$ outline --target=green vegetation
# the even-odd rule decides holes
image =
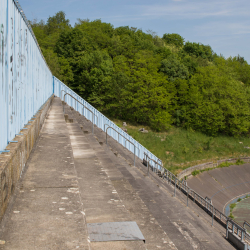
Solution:
[[[239,198],[236,203],[234,203],[230,204],[230,213],[229,217],[233,219],[234,219],[233,213],[233,209],[235,208],[238,203],[250,197],[249,195],[247,195],[243,198]]]
[[[234,219],[234,217],[232,213],[234,208],[236,207],[236,203],[232,203],[230,206],[230,213],[229,217],[233,219]]]
[[[110,23],[104,23],[98,20],[79,19],[73,28],[62,11],[48,18],[47,22],[33,20],[31,25],[47,62],[53,74],[104,114],[121,126],[123,121],[128,122],[128,133],[157,156],[164,161],[164,166],[176,174],[185,168],[208,161],[232,157],[236,158],[249,155],[249,149],[243,147],[250,144],[249,136],[250,132],[250,66],[241,56],[231,57],[227,59],[214,53],[210,46],[187,41],[178,34],[165,33],[161,39],[152,32],[146,33],[139,29],[126,26],[115,28]],[[149,134],[143,134],[137,131],[141,126],[149,130]]]
[[[220,164],[216,167],[211,168],[207,168],[199,170],[194,170],[192,173],[193,176],[195,176],[203,172],[215,169],[216,168],[221,168],[228,167],[232,165],[240,165],[245,163],[245,162],[239,159],[235,162],[237,163],[225,162],[224,162]]]
[[[209,152],[218,150],[217,155],[221,157],[221,150],[218,145],[225,146],[226,154],[233,152],[235,139],[228,139],[224,136],[244,137],[249,135],[250,129],[250,65],[240,56],[225,58],[216,54],[209,45],[186,41],[178,34],[165,33],[161,39],[152,32],[148,34],[139,29],[126,26],[114,28],[112,24],[104,23],[99,20],[92,21],[79,19],[75,26],[71,27],[63,12],[57,12],[54,17],[49,17],[46,23],[42,21],[32,21],[31,25],[46,59],[54,75],[70,87],[99,110],[110,117],[124,120],[129,122],[147,126],[154,131],[166,131],[167,150],[175,144],[176,148],[174,154],[160,155],[164,158],[173,158],[175,162],[184,162],[191,154],[196,159],[203,156],[215,156]],[[149,133],[153,142],[156,135]],[[180,144],[183,140],[179,134],[185,137],[184,143]],[[135,137],[140,137],[135,132],[131,131]],[[169,137],[171,133],[175,134],[175,138]],[[201,132],[195,134],[191,131]],[[224,140],[230,140],[223,144]]]
[[[146,129],[150,131],[144,134],[138,131],[142,126],[137,124],[135,123],[132,124],[127,122],[127,129],[129,134],[158,157],[163,160],[164,166],[175,174],[176,174],[189,167],[210,161],[214,161],[215,162],[220,159],[234,158],[238,158],[249,155],[249,149],[243,147],[250,144],[250,139],[246,137],[242,138],[230,137],[222,135],[215,137],[211,137],[199,132],[196,132],[191,129],[187,130],[180,128],[172,127],[166,132],[157,132],[150,130],[148,126],[143,126],[145,130]],[[120,127],[122,127],[122,120],[114,119],[112,120]],[[218,166],[223,167],[230,165],[229,163],[223,163]],[[242,160],[235,164],[243,164]]]

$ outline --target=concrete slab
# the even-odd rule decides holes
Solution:
[[[107,155],[97,155],[97,163],[101,163],[102,167],[99,172],[101,178],[112,181],[107,186],[113,185],[122,203],[129,212],[130,217],[136,221],[140,228],[148,243],[148,249],[156,249],[160,248],[167,249],[235,249],[228,242],[223,239],[222,235],[225,235],[225,230],[219,225],[214,223],[215,227],[211,227],[211,217],[207,216],[203,211],[194,204],[189,204],[190,208],[186,209],[186,197],[182,196],[177,189],[177,198],[173,198],[173,190],[172,186],[166,186],[166,189],[161,188],[158,181],[158,177],[153,181],[147,177],[145,167],[141,164],[141,160],[136,159],[136,168],[132,167],[133,161],[133,155],[111,138],[109,138],[109,145],[102,144]],[[67,110],[68,115],[77,120],[80,125],[84,126],[84,130],[89,129],[90,124],[86,122],[85,118],[74,115],[74,111]],[[96,143],[105,141],[105,133],[96,128],[95,133]],[[158,229],[163,229],[165,234],[163,243],[158,237],[161,233]],[[110,202],[111,202],[116,199],[111,197]],[[93,136],[85,135],[88,139]],[[105,175],[100,171],[102,170],[107,174]],[[91,146],[95,145],[94,144],[93,138]],[[114,152],[117,152],[115,156]],[[93,188],[91,184],[90,188]]]
[[[85,219],[83,213],[82,203],[79,195],[78,180],[74,167],[73,155],[69,136],[62,111],[61,101],[55,98],[48,117],[42,130],[40,137],[31,154],[24,173],[14,196],[14,200],[1,223],[0,239],[5,241],[5,245],[0,245],[0,249],[23,249],[27,250],[42,249],[66,249],[89,249],[88,235],[86,229]]]

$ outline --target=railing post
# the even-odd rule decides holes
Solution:
[[[94,134],[94,115],[92,111],[92,134]]]
[[[228,236],[229,224],[229,220],[227,220],[226,233],[226,237],[228,240]]]
[[[187,194],[187,206],[188,208],[188,203],[189,193],[189,189],[188,187]]]
[[[214,207],[213,205],[212,216],[212,225],[213,227],[214,214]]]
[[[134,167],[135,165],[135,158],[136,150],[136,146],[134,144]],[[119,135],[119,134],[118,133],[118,135]],[[119,137],[118,138],[119,140]]]
[[[174,193],[174,198],[176,195],[176,176],[175,178],[175,182]]]
[[[149,164],[147,160],[147,175],[149,175]]]

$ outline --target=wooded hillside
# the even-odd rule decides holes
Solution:
[[[114,28],[112,24],[104,23],[99,20],[92,21],[79,19],[75,26],[71,27],[63,12],[57,12],[54,17],[49,17],[46,23],[42,21],[31,21],[32,27],[52,73],[100,111],[109,116],[146,125],[157,131],[167,130],[171,126],[187,128],[213,136],[224,134],[232,136],[249,135],[250,129],[250,66],[241,56],[231,57],[227,59],[215,53],[209,45],[189,42],[177,34],[164,34],[161,39],[152,32],[146,33],[139,29],[127,26]]]

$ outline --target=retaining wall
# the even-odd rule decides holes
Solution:
[[[54,96],[53,94],[38,111],[33,118],[29,123],[30,125],[25,126],[19,133],[23,135],[18,135],[12,140],[18,142],[12,142],[5,148],[11,152],[0,154],[0,220],[1,220],[6,210],[12,195],[24,169],[26,163],[29,157],[31,151],[39,135],[47,113],[53,100]]]

